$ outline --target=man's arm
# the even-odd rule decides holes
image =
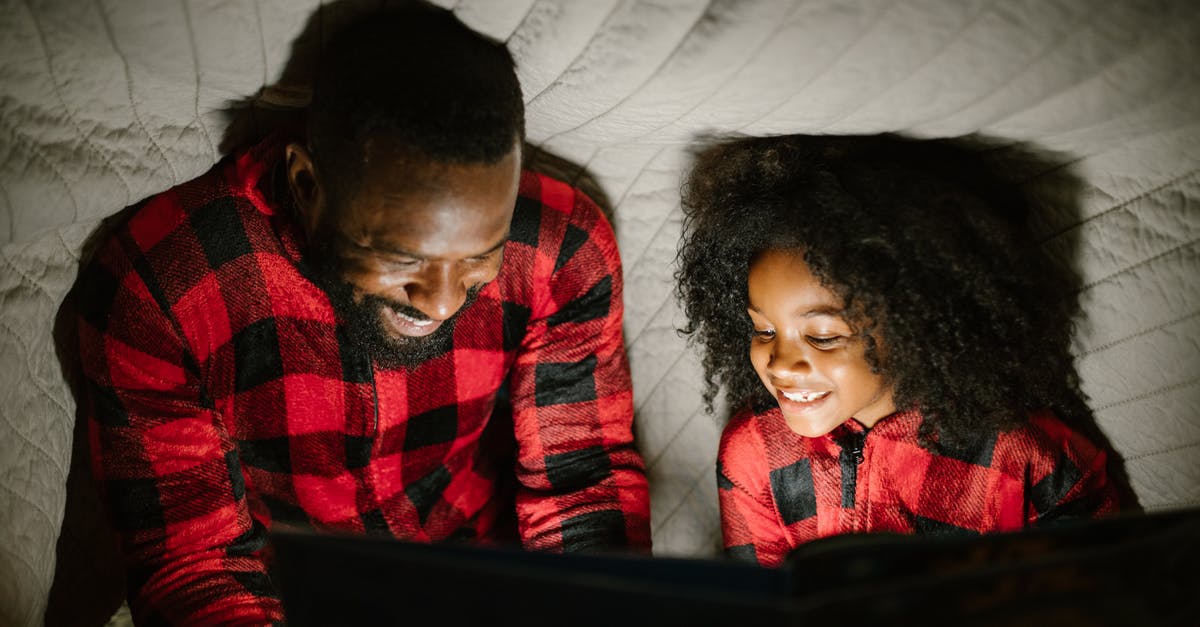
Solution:
[[[648,491],[642,458],[633,444],[631,382],[622,333],[623,310],[621,265],[612,229],[591,200],[561,183],[542,178],[541,193],[546,202],[570,203],[570,221],[555,259],[545,302],[536,305],[514,364],[512,379],[514,426],[518,449],[516,469],[518,478],[517,511],[522,541],[527,548],[567,551],[582,551],[621,548],[648,549],[650,544]]]
[[[81,273],[79,335],[86,390],[81,402],[88,417],[95,475],[114,524],[120,536],[127,569],[127,586],[131,608],[137,621],[144,624],[261,625],[282,620],[282,610],[268,580],[260,552],[266,540],[266,530],[252,519],[246,506],[245,485],[237,452],[219,414],[206,400],[196,364],[174,324],[156,301],[154,286],[138,270],[149,272],[138,262],[137,245],[127,232],[120,232]]]

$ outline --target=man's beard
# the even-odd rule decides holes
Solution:
[[[453,346],[453,332],[460,313],[470,307],[484,286],[478,284],[469,289],[464,303],[457,312],[428,335],[419,337],[397,336],[386,331],[382,310],[386,307],[397,313],[418,320],[428,320],[427,316],[414,307],[375,295],[363,295],[355,297],[353,286],[342,277],[335,264],[320,263],[317,268],[318,284],[329,296],[339,321],[343,325],[353,345],[365,351],[382,368],[412,368],[448,352]]]

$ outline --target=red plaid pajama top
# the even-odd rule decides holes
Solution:
[[[857,532],[901,532],[931,534],[971,534],[1018,529],[1073,517],[1104,515],[1118,510],[1118,491],[1106,477],[1106,454],[1048,411],[1034,413],[1022,428],[984,437],[966,450],[932,453],[918,444],[917,433],[922,417],[917,411],[899,412],[882,420],[868,431],[852,419],[821,438],[807,438],[792,432],[777,407],[756,415],[746,410],[733,418],[722,434],[717,467],[724,544],[729,555],[766,566],[779,566],[790,551],[802,543],[826,536]]]
[[[79,332],[95,471],[126,554],[131,606],[140,623],[259,624],[281,620],[281,609],[263,563],[267,528],[277,522],[430,541],[492,538],[515,501],[519,539],[530,549],[566,551],[649,546],[648,495],[642,459],[633,446],[631,385],[622,336],[622,273],[611,226],[588,198],[568,185],[528,171],[524,174],[500,273],[454,323],[452,349],[411,370],[383,370],[350,344],[326,296],[308,277],[301,236],[278,185],[283,143],[276,138],[221,162],[210,173],[142,202],[81,272]],[[489,421],[504,384],[512,407],[512,422]],[[499,498],[498,485],[515,474],[515,497]]]

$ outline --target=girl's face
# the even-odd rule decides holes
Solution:
[[[763,383],[776,399],[790,428],[798,434],[808,437],[822,436],[853,417],[868,428],[895,411],[892,390],[878,374],[873,373],[865,357],[865,345],[844,318],[842,301],[813,275],[799,253],[772,249],[760,253],[751,262],[748,278],[748,312],[754,327],[750,351],[751,362]]]

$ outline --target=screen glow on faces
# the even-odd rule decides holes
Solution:
[[[748,313],[754,329],[750,344],[750,359],[763,384],[776,400],[789,427],[803,437],[823,436],[852,418],[869,427],[895,411],[892,391],[881,375],[874,373],[866,358],[864,341],[844,318],[842,300],[813,275],[799,252],[770,249],[759,254],[751,261],[748,278]]]
[[[499,276],[520,178],[520,150],[516,148],[496,164],[442,164],[376,146],[368,148],[370,158],[360,188],[351,201],[328,215],[317,235],[326,253],[321,262],[338,306],[349,320],[355,336],[364,339],[373,353],[399,363],[418,362],[444,350],[456,315],[472,303],[484,286]]]

